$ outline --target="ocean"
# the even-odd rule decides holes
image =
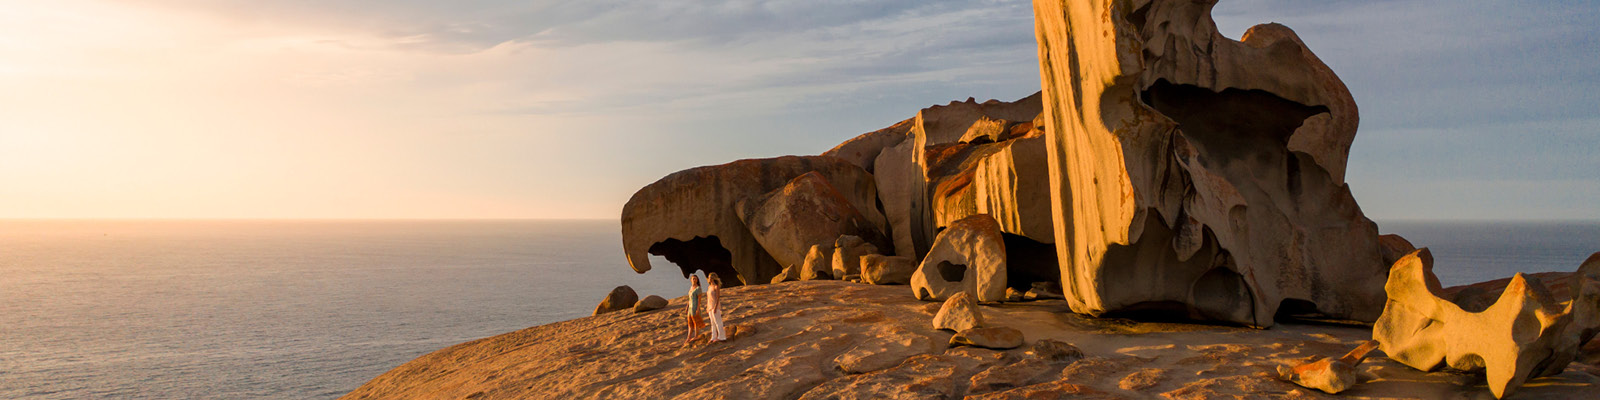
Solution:
[[[612,287],[627,283],[643,295],[679,296],[688,289],[674,266],[659,258],[652,261],[658,270],[635,275],[622,255],[617,221],[62,221],[0,220],[0,398],[58,399],[333,398],[406,361],[453,344],[589,314]],[[1600,251],[1600,222],[1590,223],[1380,222],[1383,233],[1397,233],[1434,250],[1442,282],[1452,285],[1505,277],[1514,272],[1572,271],[1591,252]]]

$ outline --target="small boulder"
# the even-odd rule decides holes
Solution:
[[[1085,357],[1080,349],[1070,344],[1052,339],[1043,339],[1035,341],[1027,353],[1032,356],[1051,363],[1065,364],[1074,362]]]
[[[865,241],[861,237],[852,235],[843,235],[838,237],[835,242],[831,266],[833,277],[842,277],[861,273],[861,257],[870,254],[879,254],[879,249],[874,245]]]
[[[875,254],[869,254],[861,257],[861,276],[864,283],[876,285],[900,285],[909,284],[912,276],[917,268],[917,261],[911,256],[890,256]]]
[[[967,292],[959,292],[945,301],[943,305],[933,319],[933,328],[959,332],[983,326],[983,320],[976,303]]]
[[[960,292],[972,292],[978,301],[989,302],[1004,301],[1007,284],[1007,267],[1006,250],[1000,226],[989,214],[976,214],[954,222],[937,236],[932,248],[913,275],[911,282],[914,296],[920,300],[941,300]]]
[[[791,265],[784,268],[778,275],[774,276],[772,280],[768,283],[774,284],[784,282],[801,280],[802,273],[799,266]]]
[[[639,298],[634,290],[626,285],[615,287],[598,305],[592,315],[598,315],[610,312],[632,308],[637,303]]]
[[[1023,333],[1017,329],[1006,327],[981,327],[967,329],[959,332],[951,338],[949,343],[950,347],[961,346],[970,346],[1001,350],[1013,349],[1022,346],[1024,341]]]
[[[1378,341],[1367,341],[1339,359],[1324,358],[1292,367],[1278,366],[1279,378],[1307,388],[1316,389],[1331,394],[1336,394],[1348,389],[1358,382],[1356,367],[1370,352],[1378,347]]]
[[[1013,288],[1006,288],[1005,301],[1008,302],[1019,302],[1025,300],[1024,292]]]
[[[1028,290],[1023,295],[1024,300],[1062,299],[1065,298],[1058,282],[1034,282]]]
[[[660,296],[654,295],[649,295],[638,301],[634,308],[634,312],[645,312],[652,311],[664,308],[668,305],[668,301]]]
[[[809,250],[800,268],[800,280],[830,280],[834,279],[831,273],[831,261],[832,251],[831,246],[813,245]]]

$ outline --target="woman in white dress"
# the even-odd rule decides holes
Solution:
[[[727,340],[724,330],[721,313],[719,293],[721,285],[720,279],[714,272],[707,275],[706,306],[706,313],[709,321],[710,335],[709,342],[715,342]]]

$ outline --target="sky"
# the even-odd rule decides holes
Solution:
[[[819,153],[846,139],[912,117],[919,108],[968,98],[1014,100],[1039,90],[1031,2],[1011,0],[544,1],[246,0],[0,0],[0,218],[615,218],[632,192],[673,171],[747,158]],[[1236,38],[1253,23],[1278,22],[1290,26],[1349,85],[1362,113],[1346,180],[1367,214],[1375,220],[1432,219],[1600,220],[1600,23],[1600,2],[1481,0],[1313,1],[1223,0],[1214,11],[1221,33]]]

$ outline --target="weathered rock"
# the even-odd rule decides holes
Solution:
[[[965,400],[984,400],[1063,399],[1086,400],[1122,400],[1128,398],[1111,394],[1089,386],[1071,383],[1064,381],[1053,381],[1004,391],[968,396]]]
[[[772,278],[769,282],[773,284],[784,282],[801,280],[802,276],[801,267],[800,265],[790,265],[782,269],[780,273]]]
[[[861,135],[846,141],[823,153],[821,155],[841,158],[870,172],[874,172],[876,160],[883,150],[894,146],[907,139],[910,131],[915,122],[914,118],[901,121],[888,127]]]
[[[953,222],[976,214],[988,214],[997,221],[1002,232],[1022,236],[1040,243],[1054,243],[1045,139],[1041,131],[1030,135],[998,143],[980,144],[950,144],[928,149],[929,199],[935,227],[947,227]]]
[[[1081,359],[1085,356],[1080,349],[1070,344],[1052,339],[1042,339],[1034,342],[1027,354],[1051,363],[1071,363]]]
[[[876,285],[903,285],[909,283],[918,266],[916,260],[908,256],[888,256],[876,254],[869,254],[861,257],[862,279],[864,283]]]
[[[927,202],[927,183],[922,166],[916,163],[922,152],[916,140],[909,139],[882,150],[875,162],[874,175],[893,242],[894,254],[919,259],[927,252],[934,236],[934,228]]]
[[[873,254],[880,254],[877,245],[864,241],[861,237],[850,235],[844,235],[837,238],[834,244],[834,254],[832,258],[832,275],[836,277],[844,277],[852,275],[858,275],[862,273],[861,262],[862,256]]]
[[[639,298],[634,290],[626,285],[622,285],[614,288],[596,307],[592,315],[598,315],[611,312],[618,311],[634,307]]]
[[[1037,358],[1028,358],[1014,363],[992,367],[972,376],[968,388],[969,394],[976,394],[997,391],[1026,386],[1035,383],[1052,374],[1049,363]]]
[[[1385,265],[1391,266],[1402,257],[1416,250],[1416,247],[1406,239],[1396,234],[1386,234],[1380,236],[1378,240],[1380,256]]]
[[[946,348],[950,333],[929,329],[928,322],[941,304],[923,302],[907,296],[903,287],[862,285],[833,281],[804,281],[725,288],[722,298],[730,341],[708,344],[702,341],[682,347],[684,295],[670,300],[669,312],[617,313],[559,321],[444,347],[385,372],[350,392],[344,399],[667,399],[680,398],[793,399],[807,392],[814,398],[964,398],[973,374],[1037,357],[1020,355],[1027,347],[1005,351],[968,347]],[[1117,394],[1108,398],[1164,398],[1153,392],[1130,393],[1116,388],[1121,378],[1139,369],[1154,367],[1170,370],[1169,379],[1156,390],[1186,387],[1169,395],[1174,399],[1332,399],[1326,395],[1266,376],[1262,367],[1311,354],[1337,353],[1371,336],[1371,329],[1338,325],[1287,325],[1265,330],[1209,325],[1147,323],[1059,314],[1066,301],[1042,301],[983,308],[986,322],[1021,329],[1032,343],[1048,336],[1092,343],[1099,355],[1068,364],[1050,364],[1044,371],[1064,370],[1048,382],[1009,390],[978,394],[970,398],[1071,398],[1096,390]],[[1468,398],[1488,396],[1487,390],[1472,387],[1472,374],[1426,373],[1383,359],[1364,362],[1363,371],[1376,373],[1383,381],[1358,386],[1340,395],[1383,398]],[[842,354],[880,338],[918,337],[932,349],[887,368],[864,373],[847,373],[833,362]],[[1526,399],[1590,398],[1600,379],[1573,367],[1561,375],[1537,379],[1522,387],[1514,397]],[[1208,348],[1242,346],[1239,356],[1212,358]],[[1229,371],[1213,368],[1212,361],[1240,367]],[[1202,356],[1206,362],[1190,362],[1185,358]]]
[[[1430,371],[1445,367],[1461,370],[1483,370],[1490,390],[1498,399],[1510,395],[1528,379],[1561,373],[1577,354],[1579,347],[1600,331],[1600,252],[1592,256],[1576,272],[1579,280],[1573,300],[1560,302],[1538,281],[1519,273],[1510,280],[1497,301],[1480,311],[1469,311],[1441,297],[1439,282],[1432,272],[1433,262],[1430,252],[1425,248],[1401,258],[1390,271],[1386,288],[1388,299],[1383,315],[1374,326],[1373,335],[1389,358],[1420,370]]]
[[[1007,283],[1007,264],[1005,244],[997,223],[989,215],[979,214],[956,221],[938,236],[933,247],[913,275],[911,284],[915,297],[922,300],[940,300],[948,298],[959,292],[973,293],[978,301],[990,302],[1004,300]]]
[[[1063,299],[1064,295],[1061,292],[1059,284],[1054,282],[1036,282],[1031,285],[1031,288],[1026,291],[1023,296],[1025,300],[1058,299]]]
[[[830,280],[835,278],[831,275],[832,270],[831,265],[832,252],[828,246],[820,245],[813,245],[808,251],[804,260],[800,265],[800,280]]]
[[[1043,86],[1043,126],[1047,138],[1056,238],[1064,290],[1073,311],[1093,315],[1122,310],[1162,306],[1198,318],[1268,326],[1285,300],[1333,318],[1372,321],[1380,314],[1384,273],[1375,226],[1361,212],[1344,181],[1345,163],[1359,121],[1356,106],[1346,87],[1288,28],[1274,23],[1251,27],[1239,42],[1219,35],[1210,14],[1214,1],[1035,0],[1034,6]]]
[[[873,176],[860,167],[838,158],[822,156],[788,157],[742,160],[726,164],[694,168],[669,175],[639,190],[622,209],[622,235],[625,254],[635,272],[643,273],[652,269],[647,255],[659,255],[679,266],[685,276],[697,270],[718,273],[729,287],[747,283],[769,282],[787,264],[779,264],[759,244],[736,212],[736,202],[782,188],[795,178],[809,172],[817,172],[859,212],[881,229],[884,219],[877,211],[877,191]]]
[[[950,339],[950,346],[971,346],[1002,350],[1017,348],[1023,345],[1024,340],[1023,333],[1016,329],[1008,327],[976,327],[960,331]]]
[[[879,228],[859,211],[819,173],[808,172],[793,179],[783,188],[741,201],[736,204],[740,217],[755,238],[774,260],[781,265],[792,265],[804,262],[811,247],[818,245],[826,246],[830,251],[842,236],[854,237],[869,246],[874,242],[888,245]],[[845,274],[832,274],[837,278]]]
[[[978,327],[984,326],[983,318],[976,303],[967,292],[959,292],[947,299],[932,320],[933,328],[959,332]]]
[[[889,394],[898,399],[947,399],[956,397],[957,387],[955,379],[961,368],[958,362],[951,357],[940,355],[923,354],[912,357],[894,367],[825,382],[802,394],[799,398],[803,400],[840,399],[867,399]]]
[[[1323,358],[1292,367],[1278,366],[1279,378],[1301,386],[1318,390],[1331,394],[1337,394],[1354,386],[1358,381],[1356,368],[1367,355],[1379,345],[1377,341],[1367,341],[1338,359]]]
[[[664,308],[668,305],[668,301],[660,296],[654,295],[650,295],[641,299],[635,304],[633,308],[635,312],[645,312],[657,310]]]
[[[893,242],[893,254],[920,258],[928,251],[937,227],[929,202],[929,177],[947,175],[949,171],[931,171],[940,156],[927,154],[934,148],[964,148],[995,142],[1008,142],[1034,131],[1032,122],[1038,115],[1040,106],[1038,93],[1013,102],[993,100],[979,103],[973,99],[925,108],[917,113],[900,140],[900,129],[906,122],[847,141],[838,150],[848,147],[863,155],[876,152],[872,170],[877,179]],[[984,171],[983,189],[1002,191],[985,194],[985,200],[1006,199],[1016,183],[997,180],[1016,176],[1009,151],[988,163],[990,171]],[[1029,158],[1034,155],[1043,156],[1042,145],[1029,142],[1024,160],[1040,167],[1026,171],[1025,178],[1039,178],[1020,183],[1026,188],[1046,186],[1042,161]],[[1038,200],[1021,203],[1003,201],[983,204],[982,210],[1009,217],[1014,204],[1042,204],[1048,213],[1048,192],[1036,190]],[[1037,229],[1049,237],[1048,218],[1007,220],[1036,227],[1043,222],[1045,229]],[[976,160],[1011,146],[1007,145],[987,147]],[[850,151],[830,151],[825,154],[839,154],[847,158]],[[975,197],[968,191],[963,198],[970,200]]]
[[[1168,374],[1166,370],[1157,368],[1145,368],[1126,376],[1117,383],[1122,390],[1141,391],[1157,386],[1166,380]]]
[[[929,353],[932,349],[932,342],[928,337],[902,331],[891,334],[883,332],[876,336],[868,339],[837,356],[834,360],[838,370],[851,374],[871,372],[896,366],[911,356]]]

